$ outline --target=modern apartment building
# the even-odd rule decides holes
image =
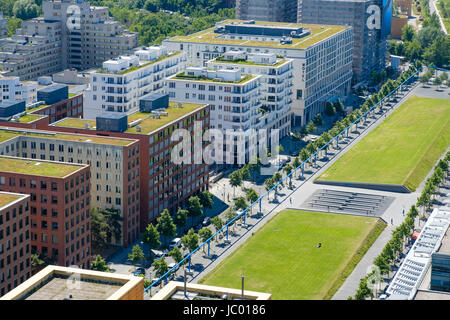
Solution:
[[[139,99],[148,94],[161,92],[164,88],[165,78],[179,72],[185,68],[186,58],[186,54],[182,52],[170,52],[164,47],[155,46],[151,47],[143,47],[133,53],[133,55],[123,56],[103,62],[103,68],[90,72],[90,84],[88,89],[83,92],[86,100],[84,114],[84,118],[89,119],[94,119],[106,111],[129,115],[139,110]]]
[[[241,137],[243,133],[250,129],[258,129],[262,127],[261,95],[260,76],[248,74],[243,74],[237,69],[226,69],[210,70],[206,67],[189,67],[184,72],[168,78],[166,90],[173,101],[193,103],[209,103],[211,110],[210,128],[222,130],[222,140],[217,136],[211,156],[217,164],[231,164],[235,163],[243,164],[248,162],[250,154],[256,153],[257,142],[257,136]],[[245,143],[239,144],[235,142],[239,139],[245,139]]]
[[[70,134],[46,131],[23,129],[8,127],[9,122],[2,126],[0,122],[0,155],[5,155],[30,159],[34,161],[44,161],[49,160],[63,163],[84,164],[90,165],[90,207],[102,209],[117,209],[123,218],[122,225],[122,237],[113,239],[113,244],[127,246],[138,238],[139,234],[140,212],[140,196],[139,192],[140,178],[139,162],[140,152],[139,142],[134,139],[115,138],[103,137],[92,135]]]
[[[430,288],[431,290],[442,291],[450,293],[450,232],[450,228],[448,228],[446,234],[443,238],[440,246],[438,250],[432,254],[431,259],[431,271]]]
[[[180,142],[177,140],[171,141],[172,133],[177,129],[187,129],[194,136],[194,121],[202,122],[202,128],[210,128],[210,109],[208,104],[183,103],[180,107],[178,103],[168,101],[168,105],[163,103],[154,105],[154,112],[140,111],[130,115],[122,115],[119,119],[115,113],[96,118],[98,121],[67,118],[50,125],[51,130],[79,134],[89,134],[104,137],[109,136],[111,140],[122,138],[139,140],[139,147],[138,160],[135,165],[140,169],[138,177],[140,184],[136,190],[140,191],[141,233],[145,230],[149,222],[154,221],[164,209],[168,209],[171,214],[175,213],[179,207],[184,207],[186,199],[208,189],[209,183],[208,179],[209,167],[207,163],[175,164],[172,160],[172,150]],[[106,121],[107,127],[102,127],[99,121],[102,117]],[[115,124],[122,122],[125,117],[125,128]],[[209,143],[203,140],[202,147],[206,147]]]
[[[237,50],[249,53],[272,53],[280,57],[292,59],[294,71],[293,86],[292,123],[296,126],[305,125],[316,114],[324,110],[327,101],[348,95],[350,89],[352,74],[353,37],[352,28],[347,26],[312,25],[262,22],[226,20],[209,29],[187,36],[176,36],[163,41],[163,45],[174,51],[186,51],[188,64],[205,66],[209,60],[216,58],[231,50]]]
[[[90,262],[91,247],[90,240],[90,174],[88,165],[72,164],[1,156],[0,161],[0,191],[17,192],[30,195],[31,253],[37,253],[59,265],[65,266],[74,265],[88,267]]]
[[[387,36],[390,32],[390,16],[384,12],[389,13],[389,7],[386,12],[381,0],[298,0],[298,23],[307,24],[345,25],[353,28],[354,43],[353,56],[353,83],[356,83],[370,80],[371,74],[374,70],[378,72],[385,67],[387,50]]]
[[[23,81],[21,82],[19,76],[10,76],[6,77],[0,76],[0,102],[5,101],[12,101],[25,100],[27,105],[36,102],[37,95],[37,84],[33,82],[27,81]]]
[[[243,20],[255,20],[259,21],[282,22],[296,22],[297,10],[297,0],[277,0],[273,1],[267,0],[236,0],[236,18]]]
[[[3,16],[3,14],[4,13],[0,12],[0,39],[3,38],[7,37],[7,18]]]
[[[243,51],[228,51],[224,55],[209,61],[206,65],[215,70],[224,69],[235,69],[240,70],[242,74],[252,74],[261,76],[260,80],[262,97],[261,98],[263,115],[260,119],[262,128],[269,130],[274,129],[280,130],[280,138],[284,137],[289,134],[291,126],[291,110],[293,99],[293,80],[294,74],[293,59],[279,58],[274,54],[268,54],[260,53],[248,54]]]
[[[131,53],[133,48],[137,47],[138,43],[138,33],[130,32],[109,16],[109,9],[106,7],[100,7],[90,6],[90,3],[82,0],[62,0],[58,1],[43,1],[44,20],[57,21],[61,24],[61,40],[62,56],[65,57],[62,64],[62,69],[73,68],[84,70],[100,66],[105,61],[123,54]]]
[[[9,38],[0,39],[0,75],[7,76],[19,76],[22,81],[38,79],[39,76],[51,74],[61,70],[63,58],[61,48],[61,23],[56,21],[47,21],[41,18],[37,18],[28,20],[22,22],[22,27],[17,30],[15,35]]]
[[[29,205],[30,195],[4,192],[0,192],[0,297],[4,295],[31,277],[31,252],[30,221]],[[4,178],[0,178],[0,183],[5,183]]]

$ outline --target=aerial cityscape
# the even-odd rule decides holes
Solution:
[[[267,314],[267,300],[450,300],[450,0],[90,0],[0,0],[0,300],[191,300],[181,315],[206,315],[210,317]],[[229,304],[228,308],[200,307],[204,301],[254,302],[253,308]]]

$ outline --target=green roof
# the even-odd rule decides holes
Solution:
[[[203,104],[182,103],[183,108],[177,108],[178,104],[177,102],[169,102],[169,108],[165,109],[168,114],[167,116],[162,115],[159,119],[151,118],[151,113],[146,113],[138,112],[128,115],[128,122],[129,124],[140,119],[142,121],[138,124],[141,128],[141,132],[137,132],[136,126],[127,129],[124,133],[148,134],[168,124],[173,121],[182,117],[204,106]],[[85,123],[89,123],[89,129],[93,130],[96,125],[96,121],[92,120],[87,120],[76,118],[65,118],[53,124],[55,126],[85,129]]]
[[[29,123],[42,118],[45,117],[42,115],[26,114],[17,119],[20,120],[17,122],[22,123]]]
[[[137,132],[137,126],[132,127],[125,131],[127,133],[148,134],[184,116],[196,110],[205,106],[206,105],[199,104],[183,103],[181,108],[175,107],[179,104],[175,102],[169,102],[169,108],[164,110],[169,114],[166,116],[162,115],[159,119],[150,118],[150,113],[137,112],[133,114],[128,116],[128,123],[141,119],[143,120],[138,124],[141,128],[141,132]]]
[[[273,65],[269,64],[258,63],[251,61],[242,59],[230,60],[221,60],[217,58],[210,61],[213,63],[233,64],[235,64],[250,65],[268,67],[277,67],[289,61],[288,59],[277,59],[276,63],[272,64]]]
[[[190,80],[194,81],[213,82],[218,83],[239,84],[243,84],[257,77],[257,75],[242,75],[241,79],[238,81],[234,81],[222,80],[214,78],[204,78],[201,76],[193,76],[187,75],[183,72],[182,72],[178,74],[170,77],[167,79],[176,80]]]
[[[273,25],[277,25],[297,27],[302,27],[310,30],[310,34],[300,38],[292,38],[292,44],[282,44],[278,42],[232,39],[222,39],[217,37],[223,34],[215,33],[216,26],[191,35],[183,36],[174,36],[167,41],[180,42],[205,43],[224,45],[249,46],[252,47],[269,47],[287,49],[305,49],[350,27],[346,26],[316,25],[291,23],[269,22],[256,21],[255,24],[270,26]],[[221,23],[224,24],[235,22],[240,23],[245,22],[242,20],[226,20]]]
[[[40,138],[56,140],[62,140],[78,142],[82,142],[98,144],[110,145],[125,146],[130,144],[134,142],[134,139],[115,138],[109,137],[103,137],[87,135],[83,134],[65,133],[60,133],[45,131],[23,129],[0,127],[0,129],[7,129],[5,130],[0,130],[0,143],[8,140],[18,136],[38,137]],[[17,130],[28,131],[25,133],[18,131],[12,131]]]
[[[0,192],[0,208],[1,208],[7,205],[12,202],[17,200],[23,197],[25,195],[9,194],[11,193]]]
[[[84,165],[68,164],[66,163],[37,160],[18,158],[0,157],[0,172],[7,172],[21,174],[61,178],[66,176],[79,170],[84,167]]]

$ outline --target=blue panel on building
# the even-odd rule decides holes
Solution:
[[[117,132],[124,132],[128,127],[128,118],[126,114],[110,112],[109,113],[105,113],[97,117],[96,118],[96,130],[100,131]]]
[[[141,112],[149,113],[153,110],[164,108],[168,108],[169,102],[169,94],[153,93],[139,99],[139,108]]]
[[[20,100],[22,101],[9,101],[1,102],[0,105],[0,117],[4,118],[12,116],[25,111],[26,107],[26,104],[24,100]]]
[[[37,100],[40,101],[44,101],[46,104],[51,105],[67,99],[68,99],[68,86],[66,85],[52,85],[38,90],[37,93]]]

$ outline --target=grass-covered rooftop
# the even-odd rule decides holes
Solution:
[[[21,158],[3,157],[0,156],[0,172],[7,172],[19,174],[23,174],[41,176],[61,178],[66,176],[79,170],[84,167],[84,165],[70,164],[58,162],[54,162],[38,160],[25,159]]]

